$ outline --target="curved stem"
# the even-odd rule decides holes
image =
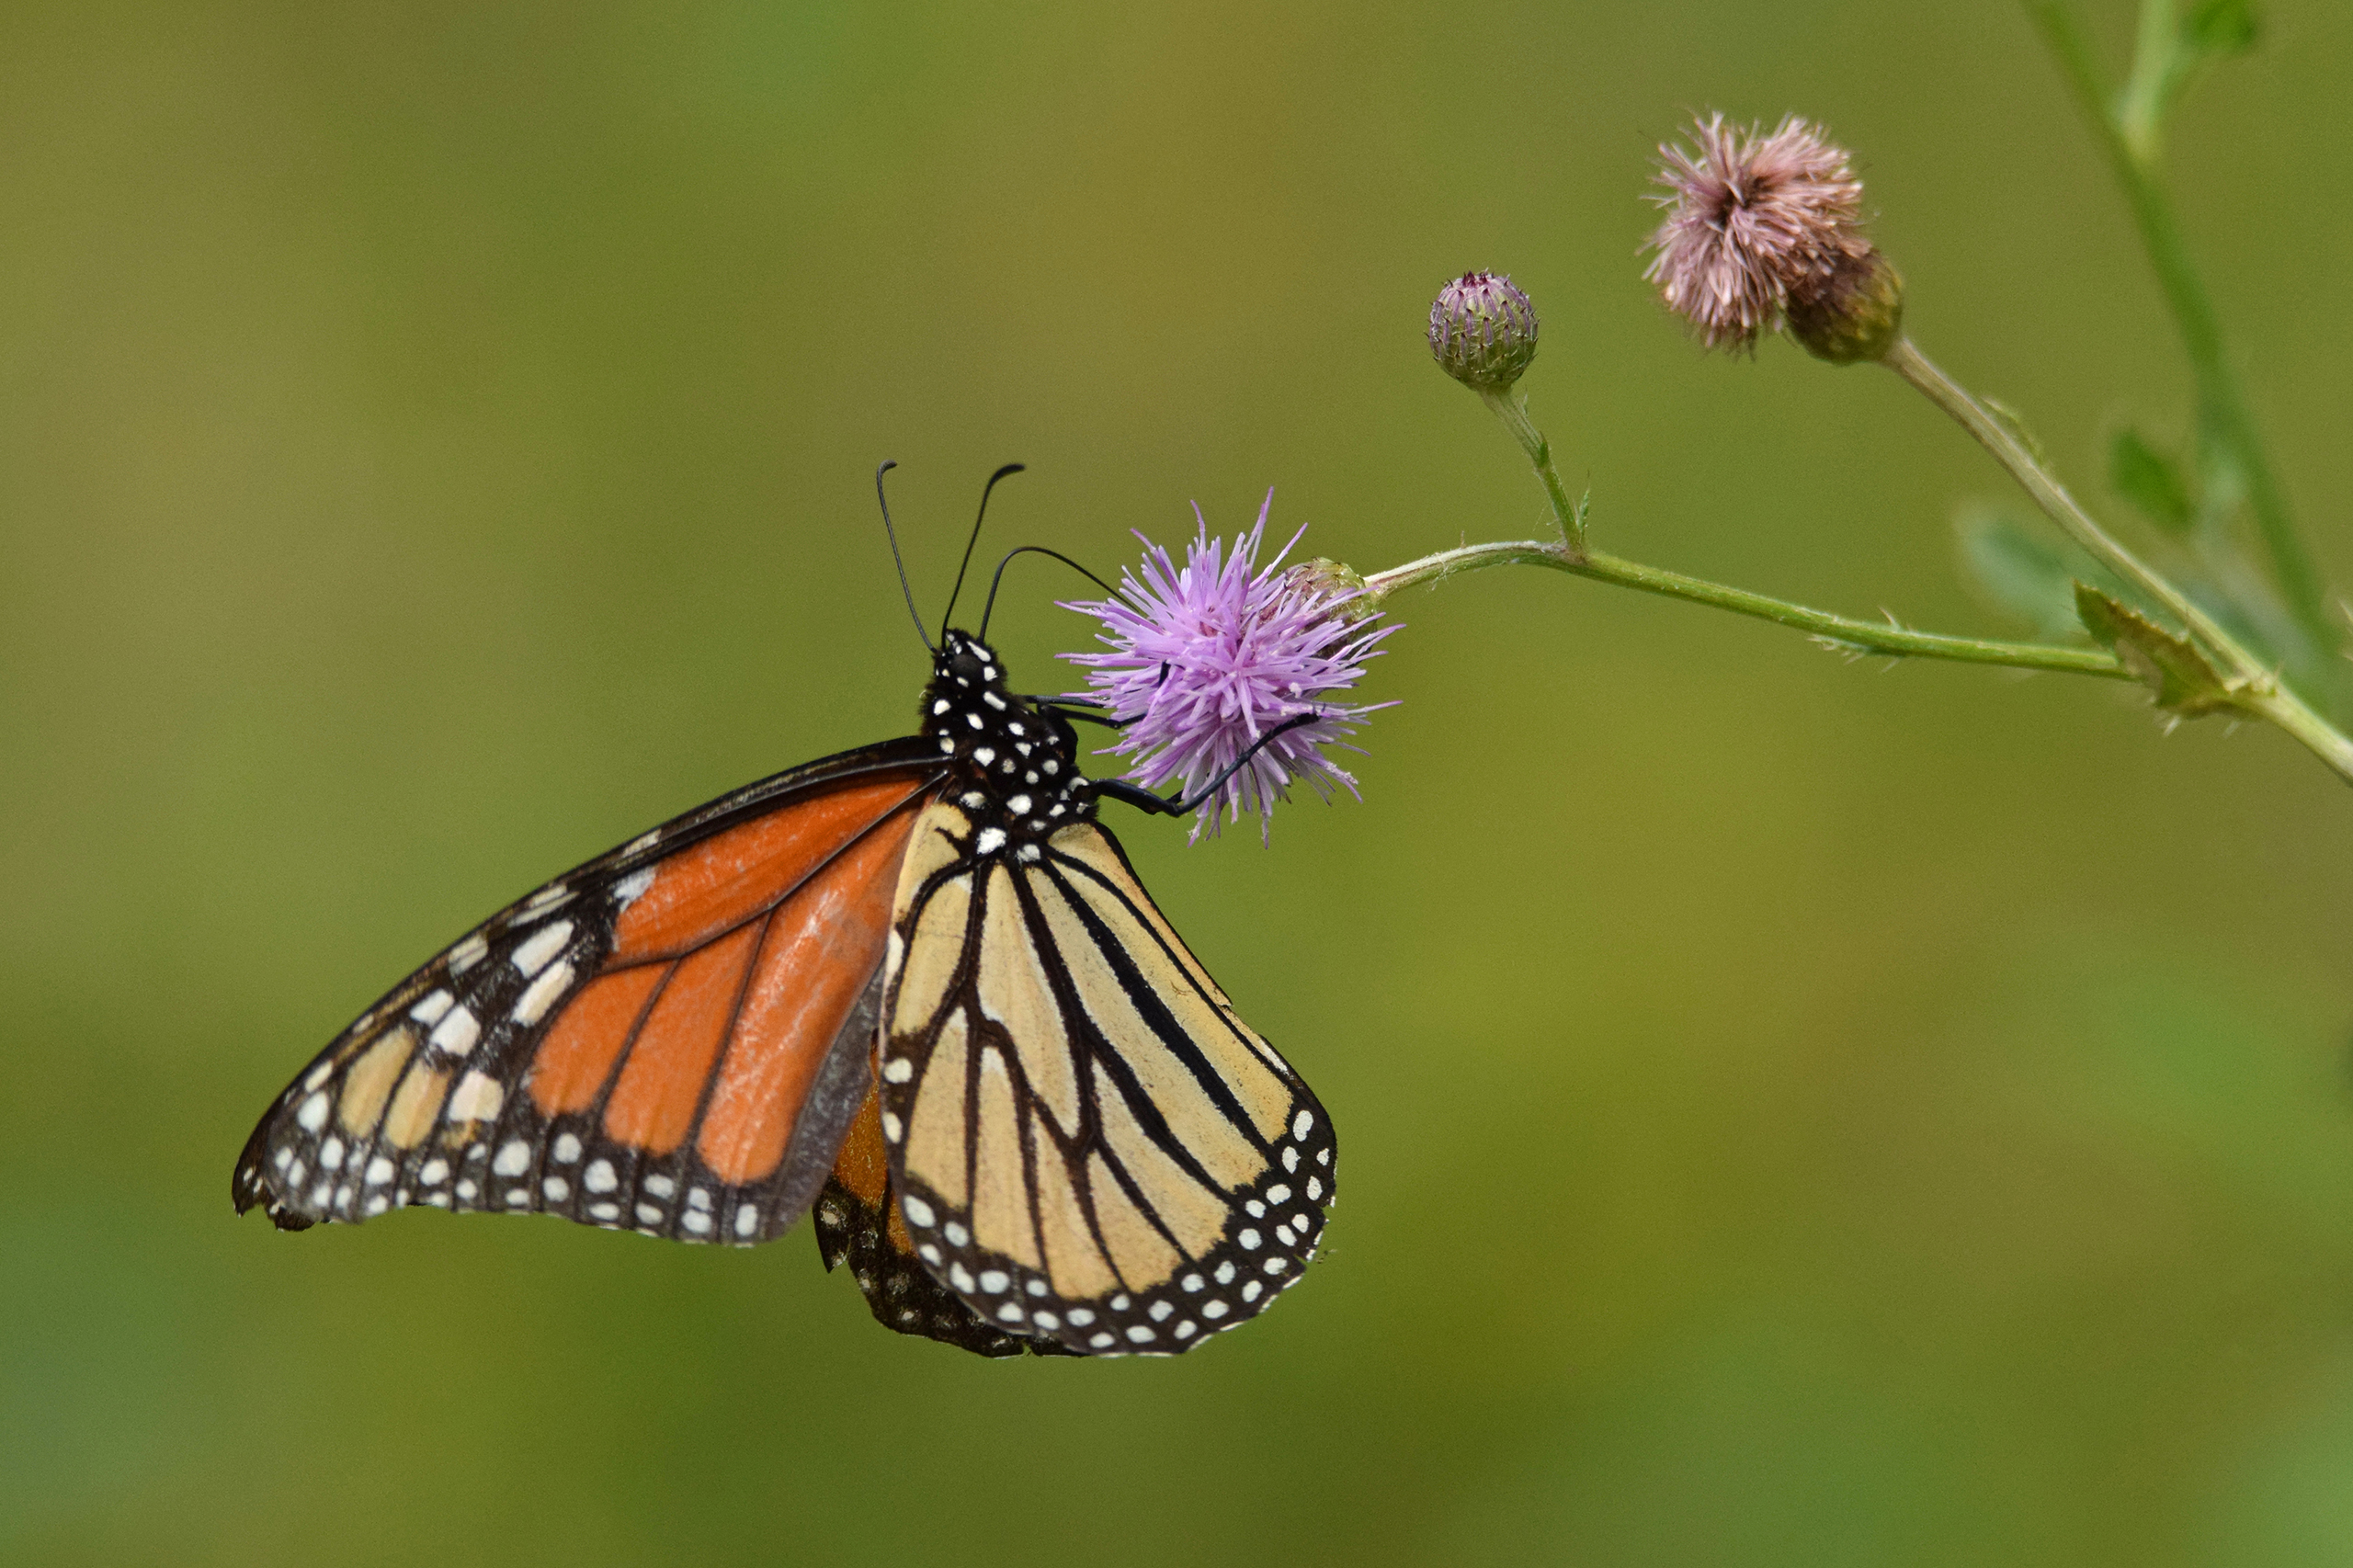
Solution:
[[[2324,651],[2338,646],[2338,631],[2329,616],[2323,580],[2294,526],[2225,350],[2219,318],[2193,265],[2169,199],[2155,178],[2154,125],[2139,138],[2141,152],[2110,108],[2088,40],[2064,0],[2027,0],[2028,8],[2043,32],[2125,195],[2194,372],[2203,421],[2235,460],[2247,486],[2247,498],[2279,585],[2304,630]]]
[[[1529,418],[1523,399],[1514,390],[1480,391],[1481,399],[1496,415],[1524,451],[1543,485],[1571,555],[1583,556],[1586,544],[1583,509],[1570,501],[1550,455],[1549,441]]]
[[[1461,573],[1502,565],[1530,564],[1712,607],[1791,627],[1842,646],[1896,656],[1915,656],[2132,679],[2114,655],[2103,650],[2051,644],[2003,642],[1921,632],[1888,623],[1859,620],[1599,552],[1573,551],[1565,542],[1524,540],[1467,546],[1438,553],[1365,577],[1367,595],[1376,600],[1404,587],[1436,584]]]
[[[1882,361],[1961,424],[2005,466],[2036,503],[2076,543],[2170,613],[2201,642],[2244,676],[2260,672],[2261,664],[2184,593],[2144,563],[2097,525],[2010,427],[1920,352],[1908,337],[1899,338]]]

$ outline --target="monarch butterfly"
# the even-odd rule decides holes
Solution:
[[[986,1355],[1177,1353],[1255,1315],[1302,1276],[1335,1192],[1331,1119],[1300,1075],[1245,1023],[1150,899],[1097,809],[1107,796],[1171,814],[1190,806],[1083,775],[1066,704],[1013,693],[995,652],[978,637],[944,628],[924,692],[919,733],[826,757],[742,788],[628,842],[501,910],[400,983],[335,1039],[272,1104],[247,1142],[232,1177],[237,1212],[260,1205],[280,1229],[362,1221],[404,1206],[546,1214],[681,1241],[751,1244],[776,1238],[809,1210],[825,1267],[846,1262],[883,1324]]]

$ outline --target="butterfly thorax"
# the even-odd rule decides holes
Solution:
[[[925,695],[921,733],[950,758],[950,778],[941,794],[969,813],[976,828],[975,849],[985,855],[1010,842],[1018,850],[1062,829],[1094,818],[1096,792],[1077,766],[1075,734],[1066,719],[1007,690],[1002,665],[988,645],[952,628],[945,632]]]

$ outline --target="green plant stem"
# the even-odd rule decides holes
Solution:
[[[1572,555],[1583,555],[1586,546],[1583,511],[1570,501],[1551,458],[1548,439],[1532,425],[1520,394],[1509,389],[1479,391],[1480,397],[1496,415],[1522,449],[1545,488],[1551,505]]]
[[[2116,656],[2103,650],[2052,644],[2002,642],[1921,632],[1887,623],[1849,619],[1776,598],[1590,551],[1573,551],[1565,541],[1519,540],[1467,546],[1437,553],[1366,577],[1367,593],[1376,600],[1406,587],[1435,584],[1462,573],[1506,565],[1539,565],[1608,583],[1712,607],[1788,626],[1844,646],[1896,656],[1915,656],[2131,679]]]
[[[2092,126],[2129,204],[2194,370],[2203,424],[2233,455],[2246,484],[2248,501],[2278,580],[2299,623],[2322,651],[2338,647],[2339,634],[2329,614],[2323,580],[2295,528],[2224,348],[2219,320],[2191,260],[2170,201],[2156,178],[2157,137],[2153,124],[2134,138],[2111,106],[2087,37],[2066,0],[2025,0]]]
[[[2080,547],[2169,612],[2212,653],[2244,675],[2262,669],[2251,654],[2180,590],[2137,558],[2090,517],[2014,429],[1923,355],[1908,337],[1899,338],[1881,361],[1967,429],[2011,474],[2034,501]]]

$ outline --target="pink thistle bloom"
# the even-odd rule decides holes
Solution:
[[[1862,186],[1853,175],[1847,152],[1828,141],[1819,128],[1792,115],[1767,136],[1758,126],[1729,127],[1719,113],[1693,124],[1693,149],[1668,142],[1659,148],[1662,165],[1654,178],[1667,192],[1653,198],[1667,213],[1648,244],[1656,253],[1645,271],[1669,307],[1691,322],[1707,348],[1752,349],[1759,333],[1777,324],[1792,295],[1812,295],[1837,273],[1872,252],[1859,230]]]
[[[1182,568],[1146,537],[1141,573],[1124,573],[1117,597],[1063,605],[1100,619],[1108,652],[1062,655],[1088,669],[1086,691],[1072,697],[1098,704],[1125,727],[1112,752],[1131,759],[1125,777],[1150,790],[1176,781],[1187,799],[1210,785],[1278,725],[1306,713],[1320,717],[1273,737],[1199,806],[1191,840],[1249,810],[1264,819],[1294,780],[1304,780],[1327,801],[1336,784],[1357,794],[1356,779],[1324,754],[1381,705],[1346,705],[1329,699],[1353,685],[1394,624],[1373,626],[1378,615],[1351,617],[1345,608],[1359,591],[1334,588],[1302,567],[1281,565],[1300,534],[1262,568],[1257,562],[1272,490],[1254,527],[1231,544],[1211,536],[1196,505],[1198,530]]]

